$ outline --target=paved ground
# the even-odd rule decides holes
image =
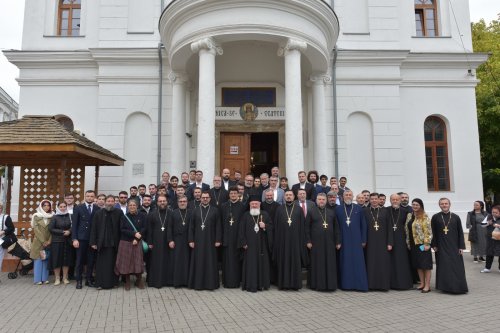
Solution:
[[[282,332],[314,331],[321,332],[393,332],[490,332],[499,327],[494,314],[498,310],[500,273],[495,262],[492,273],[483,275],[479,272],[483,265],[472,263],[471,255],[466,254],[466,269],[470,292],[466,295],[449,295],[434,291],[428,294],[412,291],[371,292],[366,293],[337,291],[333,293],[321,293],[304,289],[299,292],[271,290],[254,294],[232,289],[222,289],[212,292],[197,292],[192,290],[167,288],[125,291],[121,288],[108,291],[99,291],[85,287],[76,291],[74,282],[68,286],[32,285],[32,276],[20,277],[9,281],[5,272],[0,275],[0,332],[170,332],[244,331],[249,332],[265,331]]]

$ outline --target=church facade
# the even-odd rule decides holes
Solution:
[[[295,184],[299,170],[315,170],[328,176],[347,176],[349,186],[356,192],[366,189],[388,194],[404,190],[437,208],[437,198],[450,197],[456,211],[465,212],[483,195],[475,99],[475,68],[487,59],[486,55],[473,53],[467,0],[444,1],[440,0],[254,0],[100,0],[27,0],[26,4],[22,49],[3,52],[20,70],[20,115],[59,114],[70,118],[76,128],[92,140],[126,159],[123,168],[101,167],[99,187],[102,192],[115,193],[132,185],[155,183],[163,170],[178,176],[183,170],[202,169],[207,183],[224,168],[259,174],[275,165]],[[89,180],[94,171],[88,168]]]

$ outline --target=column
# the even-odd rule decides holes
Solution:
[[[183,74],[171,72],[168,76],[173,86],[172,106],[171,123],[171,170],[170,168],[171,175],[176,175],[178,178],[182,172],[187,170],[185,164],[186,158],[186,137],[185,133],[186,123],[186,109],[185,105],[186,97],[185,99],[187,77]]]
[[[301,81],[301,52],[307,48],[307,43],[293,39],[289,39],[285,45],[278,50],[278,56],[284,56],[285,66],[285,123],[286,175],[291,179],[296,179],[298,172],[303,170],[304,166],[302,108]]]
[[[313,135],[313,162],[314,160],[313,168],[319,172],[319,174],[325,174],[329,175],[330,171],[328,165],[327,135],[329,123],[326,115],[325,106],[325,84],[331,80],[329,76],[325,75],[317,75],[309,77],[312,83],[313,115],[313,129],[312,127]]]
[[[191,50],[199,55],[199,84],[198,89],[199,93],[198,100],[198,120],[197,143],[197,169],[204,171],[205,180],[210,180],[214,176],[215,158],[215,56],[223,53],[222,49],[216,45],[212,38],[205,38],[191,43]]]

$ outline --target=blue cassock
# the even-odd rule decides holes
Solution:
[[[367,225],[363,210],[358,204],[344,205],[343,203],[335,208],[335,212],[339,223],[342,237],[342,243],[339,256],[340,288],[344,290],[351,290],[368,291],[368,285],[364,254],[362,243],[366,243],[367,239]],[[346,222],[349,214],[351,223],[350,221],[349,227]]]

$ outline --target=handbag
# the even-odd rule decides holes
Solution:
[[[140,241],[142,245],[143,253],[147,253],[149,250],[149,246],[146,241],[145,242],[142,238]],[[131,220],[127,217],[129,216],[124,215],[127,220],[130,224],[136,233],[138,232]]]
[[[492,239],[495,240],[500,240],[500,229],[499,227],[495,227],[495,228],[492,233]]]

